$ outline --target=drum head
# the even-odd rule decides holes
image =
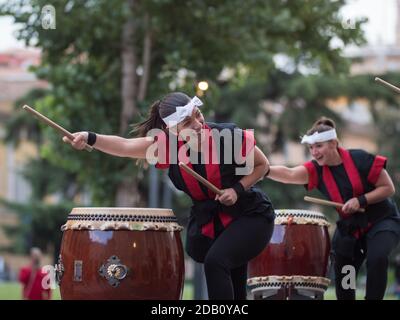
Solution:
[[[316,211],[307,210],[287,209],[281,209],[279,210],[275,210],[275,216],[276,214],[275,223],[276,225],[287,224],[311,224],[323,226],[329,226],[330,224],[324,214]]]
[[[89,208],[74,208],[68,216],[68,220],[66,224],[61,227],[62,231],[70,229],[77,230],[137,230],[142,231],[149,230],[172,231],[181,231],[183,228],[177,222],[175,215],[171,209],[145,208],[117,208],[95,207]]]

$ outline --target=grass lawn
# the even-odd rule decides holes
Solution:
[[[22,288],[20,284],[16,282],[0,282],[0,300],[21,300],[22,292]],[[190,284],[186,284],[184,288],[183,296],[183,300],[188,300],[192,299],[193,295],[193,286]],[[52,291],[52,300],[60,300],[61,298],[59,289],[58,288]]]
[[[0,282],[0,300],[21,300],[22,298],[22,288],[20,284],[16,282]],[[60,300],[60,294],[58,288],[57,289],[52,291],[52,299],[55,300]]]
[[[21,295],[22,290],[20,284],[15,282],[0,282],[0,300],[21,300]],[[186,283],[184,289],[183,296],[183,300],[191,300],[193,296],[193,287],[191,283]],[[336,300],[335,292],[333,287],[330,287],[326,292],[324,298],[326,300]],[[52,291],[52,300],[61,300],[59,289],[58,288]],[[365,291],[361,289],[357,291],[357,300],[363,300]],[[385,296],[385,300],[394,300],[397,298],[393,295],[389,294]]]
[[[325,292],[324,299],[327,300],[336,300],[336,296],[334,287],[329,287],[327,291]],[[361,288],[356,291],[356,300],[364,300],[365,290],[363,287],[361,290]],[[393,294],[387,293],[384,298],[384,300],[396,300],[396,298]]]

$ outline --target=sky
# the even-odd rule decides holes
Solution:
[[[348,5],[342,9],[342,14],[344,18],[354,18],[362,16],[367,17],[369,20],[364,29],[368,42],[372,44],[394,44],[395,40],[396,14],[396,0],[348,0]]]
[[[13,31],[17,28],[13,25],[13,19],[10,17],[0,17],[0,51],[1,51],[13,48],[20,48],[24,46],[22,42],[18,42],[13,35]]]
[[[396,12],[396,0],[348,0],[348,4],[342,9],[342,16],[347,19],[356,19],[357,17],[364,16],[369,18],[369,22],[365,27],[366,36],[368,41],[372,44],[393,44],[395,40]],[[13,35],[13,32],[18,28],[13,23],[13,19],[10,17],[0,17],[0,51],[15,48],[20,48],[24,46],[22,42],[18,42]],[[0,0],[1,3],[5,0]]]

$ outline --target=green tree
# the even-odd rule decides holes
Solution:
[[[140,1],[130,0],[52,1],[56,14],[56,29],[43,29],[40,10],[49,2],[45,0],[9,0],[0,7],[0,15],[11,15],[20,26],[18,37],[42,50],[42,64],[34,70],[37,76],[50,82],[51,90],[31,104],[38,110],[71,131],[88,130],[110,134],[128,135],[130,123],[139,121],[147,111],[149,103],[171,90],[193,92],[199,80],[208,80],[212,87],[207,93],[205,111],[217,119],[244,119],[244,124],[252,124],[251,118],[258,114],[257,100],[264,95],[259,81],[264,82],[276,68],[274,57],[278,54],[288,57],[296,70],[300,66],[321,72],[344,72],[348,64],[341,54],[341,50],[332,48],[333,39],[341,41],[343,45],[363,43],[363,38],[359,23],[355,29],[344,29],[339,11],[346,1],[304,0],[275,1],[253,0],[244,1],[234,0],[217,1],[213,0],[156,0]],[[76,184],[91,191],[93,205],[112,206],[135,206],[146,201],[146,185],[143,172],[131,161],[113,158],[99,152],[73,152],[68,145],[61,145],[60,138],[52,129],[40,126],[41,137],[40,154],[49,164],[49,176],[56,167],[76,176]],[[220,80],[221,71],[228,68],[233,71],[233,77],[225,81]],[[246,98],[253,87],[258,90]]]
[[[29,160],[27,164],[20,173],[31,187],[32,193],[28,202],[23,204],[10,202],[0,199],[1,203],[9,208],[17,214],[20,222],[17,226],[4,226],[3,228],[7,236],[13,240],[12,245],[0,249],[16,253],[27,253],[30,247],[37,246],[48,252],[57,255],[61,241],[60,227],[65,221],[66,213],[70,211],[73,206],[73,199],[82,191],[76,181],[76,174],[69,172],[58,166],[54,165],[44,158],[40,156]],[[6,125],[6,133],[5,141],[12,143],[17,147],[24,136],[38,145],[44,143],[43,136],[37,121],[26,113],[16,112]],[[35,89],[16,101],[15,105],[31,104],[44,97],[48,94],[47,90]],[[44,199],[49,195],[53,195],[61,200],[55,204],[47,204]],[[53,256],[55,262],[57,257]]]

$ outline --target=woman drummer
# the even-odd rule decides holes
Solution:
[[[329,200],[345,204],[342,209],[338,209],[339,217],[336,230],[332,242],[335,277],[336,294],[338,299],[355,299],[355,287],[350,285],[348,266],[353,266],[356,274],[365,259],[367,268],[366,299],[376,300],[383,299],[387,283],[388,259],[390,253],[398,245],[400,234],[400,217],[395,202],[390,198],[395,192],[393,182],[385,169],[387,160],[385,157],[371,154],[361,149],[347,150],[339,147],[334,121],[327,118],[320,118],[312,127],[302,139],[302,144],[307,144],[313,160],[293,168],[282,166],[271,166],[267,175],[270,179],[285,183],[305,185],[307,190],[317,189]],[[359,212],[359,208],[365,208],[365,212]]]
[[[247,262],[261,252],[270,240],[274,224],[274,211],[271,203],[264,193],[252,186],[263,178],[269,167],[268,160],[256,145],[253,135],[248,131],[239,129],[233,124],[221,124],[206,122],[199,108],[203,103],[195,96],[192,100],[185,94],[177,92],[169,94],[151,106],[148,119],[134,127],[139,138],[125,139],[121,137],[84,132],[75,133],[73,142],[66,137],[62,139],[77,149],[83,149],[86,143],[103,152],[117,156],[146,159],[160,169],[168,169],[168,175],[175,186],[190,196],[193,202],[188,225],[186,247],[188,254],[196,261],[204,264],[209,299],[246,299]],[[223,195],[216,195],[180,167],[179,162],[183,162],[218,188],[223,190]],[[245,161],[251,158],[254,165],[250,165]],[[240,141],[240,149],[235,145],[235,141]],[[149,135],[153,136],[155,141],[149,139]]]

